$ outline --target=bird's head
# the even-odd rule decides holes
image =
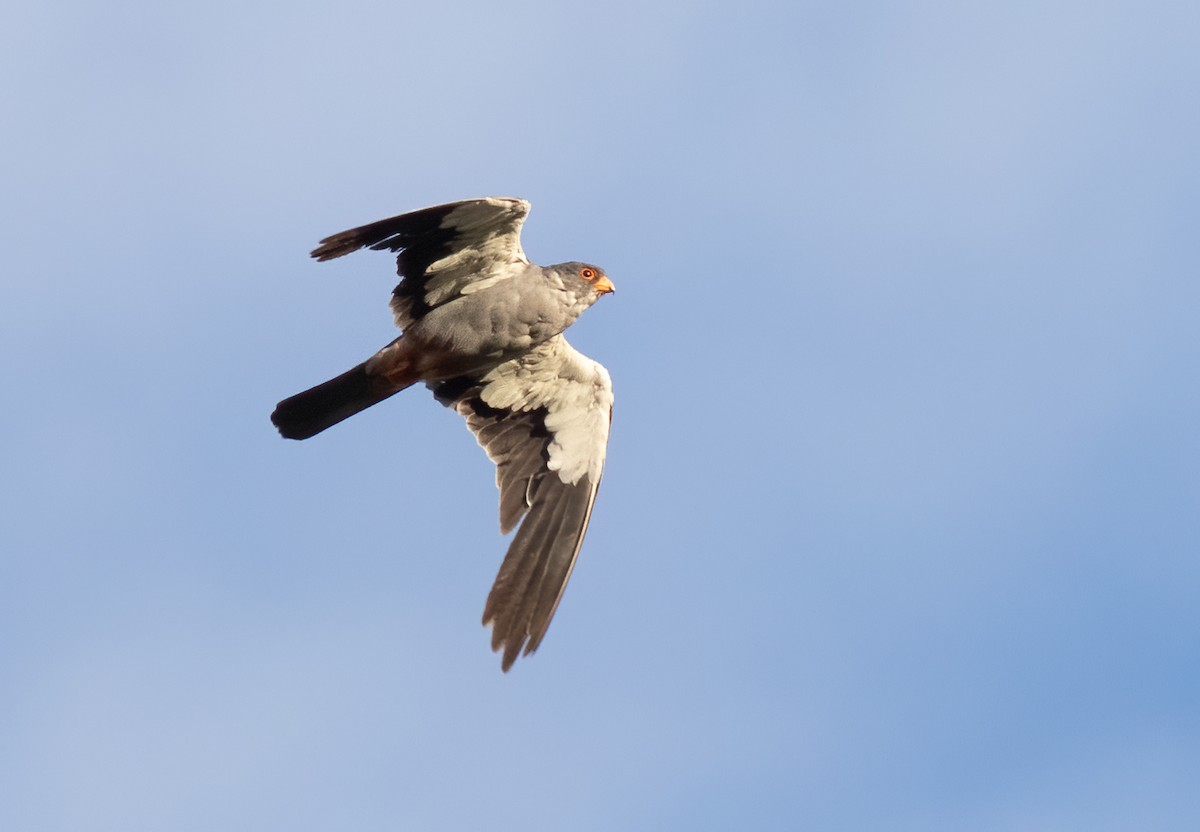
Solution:
[[[601,268],[591,264],[576,262],[563,264],[558,268],[567,274],[577,278],[587,285],[598,297],[615,291],[613,284]]]

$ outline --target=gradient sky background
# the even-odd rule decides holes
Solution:
[[[0,829],[87,832],[286,830],[1194,830],[1200,828],[1200,104],[1200,5],[1186,2],[402,3],[234,3],[26,2],[6,11],[0,46],[3,407],[0,411]],[[392,258],[372,253],[317,265],[306,254],[323,235],[428,204],[494,193],[533,201],[524,247],[538,263],[580,258],[603,264],[618,286],[572,330],[571,342],[610,368],[618,397],[605,482],[578,569],[542,650],[503,676],[478,617],[501,555],[492,468],[459,419],[416,389],[305,444],[279,440],[266,418],[277,400],[348,368],[391,339]]]

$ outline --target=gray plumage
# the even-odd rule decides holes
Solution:
[[[561,333],[613,285],[599,267],[575,261],[543,268],[527,261],[518,238],[530,205],[522,199],[486,198],[433,207],[387,219],[325,238],[312,256],[325,261],[362,248],[396,251],[400,282],[393,292],[391,308],[402,335],[362,364],[329,381],[280,402],[271,418],[283,436],[302,440],[422,380],[442,403],[458,411],[497,466],[502,533],[518,528],[485,606],[484,623],[493,627],[492,648],[503,651],[502,667],[506,672],[521,653],[532,653],[544,637],[575,563],[588,524],[603,469],[612,405],[612,388],[607,370],[570,347]]]

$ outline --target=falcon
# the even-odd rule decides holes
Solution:
[[[492,627],[492,650],[502,652],[502,668],[507,673],[519,655],[535,652],[544,637],[567,585],[588,526],[604,466],[613,400],[611,381],[606,368],[572,348],[561,334],[613,285],[599,266],[574,261],[543,267],[529,262],[522,249],[519,235],[531,205],[523,199],[489,197],[430,207],[341,232],[323,240],[311,255],[322,262],[362,249],[396,251],[400,281],[392,293],[391,308],[402,334],[361,364],[332,379],[280,402],[270,418],[284,438],[304,440],[421,381],[439,402],[459,412],[496,466],[501,533],[516,531],[485,604],[482,624]]]

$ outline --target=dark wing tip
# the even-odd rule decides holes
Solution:
[[[501,666],[502,672],[508,673],[519,657],[535,653],[544,631],[535,639],[523,632],[518,631],[505,634],[495,627],[495,623],[485,619],[485,626],[492,623],[493,629],[492,648],[493,652],[502,652]]]
[[[529,203],[521,199],[486,197],[438,205],[409,212],[348,230],[325,238],[310,255],[318,261],[327,261],[366,247],[376,250],[398,251],[409,246],[424,235],[437,235],[440,231],[447,239],[453,236],[442,225],[456,211],[477,209],[481,206],[488,206],[491,221],[496,221],[496,217],[508,215],[520,221],[528,213]],[[438,238],[439,245],[446,241]],[[483,217],[489,217],[486,211]]]
[[[322,262],[346,255],[361,248],[363,244],[359,239],[358,231],[347,231],[326,238],[320,241],[319,246],[310,253],[311,257]]]

